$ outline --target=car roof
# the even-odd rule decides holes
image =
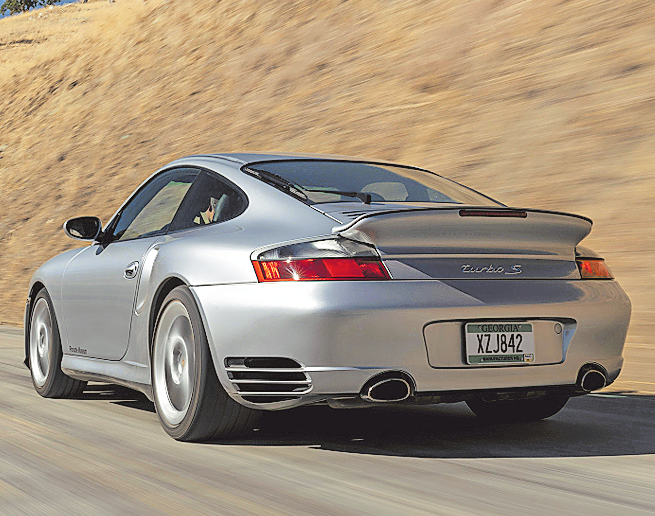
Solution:
[[[359,162],[379,164],[396,165],[400,165],[395,163],[384,160],[369,159],[343,155],[300,153],[253,153],[245,152],[243,153],[226,153],[204,154],[200,156],[222,159],[238,164],[242,166],[258,162],[275,161],[306,160],[311,159]],[[416,166],[401,165],[411,168],[421,168]]]

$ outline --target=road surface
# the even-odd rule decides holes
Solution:
[[[152,403],[130,390],[93,383],[79,400],[49,400],[38,397],[22,362],[21,331],[4,328],[0,332],[0,514],[87,515],[321,515],[537,515],[655,515],[655,395],[594,395],[573,399],[561,413],[546,422],[512,425],[487,425],[479,423],[462,404],[418,408],[404,411],[333,411],[321,406],[276,413],[264,419],[259,429],[240,441],[209,444],[176,443],[161,430]]]

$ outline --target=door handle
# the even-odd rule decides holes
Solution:
[[[124,272],[124,277],[127,279],[134,279],[137,275],[139,267],[139,263],[138,261],[134,261],[128,265]]]

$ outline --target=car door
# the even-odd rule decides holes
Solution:
[[[118,361],[127,351],[132,314],[142,265],[149,251],[162,241],[181,204],[198,174],[197,170],[184,168],[164,171],[153,178],[137,191],[110,222],[101,241],[86,248],[73,258],[64,272],[62,286],[62,306],[68,346],[64,353]]]

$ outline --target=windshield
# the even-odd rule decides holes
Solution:
[[[430,172],[409,167],[329,160],[291,160],[248,164],[244,171],[263,172],[256,175],[261,179],[300,198],[310,204],[340,202],[352,202],[354,197],[363,197],[368,193],[372,202],[392,202],[396,203],[409,202],[460,204],[483,206],[495,206],[502,205],[494,200],[457,183]]]

